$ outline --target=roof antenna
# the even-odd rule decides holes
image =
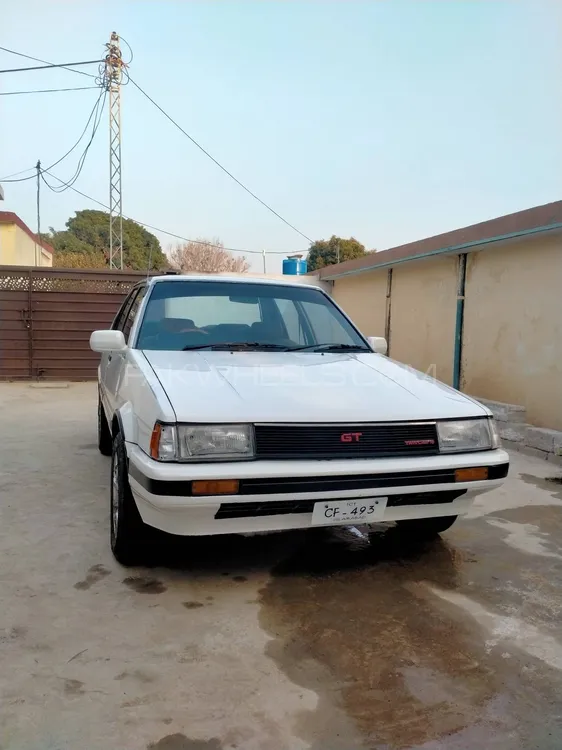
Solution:
[[[152,242],[151,244],[149,254],[147,269],[146,280],[148,282],[150,272],[151,268],[152,250]]]

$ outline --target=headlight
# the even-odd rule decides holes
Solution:
[[[159,461],[191,461],[248,459],[255,455],[253,426],[249,425],[181,425],[171,426],[157,424],[154,429],[151,445],[151,455]]]
[[[220,459],[247,458],[254,455],[253,430],[250,425],[212,425],[198,426],[178,425],[178,438],[179,458],[185,460],[194,460],[208,458]]]
[[[499,440],[494,420],[487,418],[478,419],[443,421],[437,423],[440,450],[442,453],[459,452],[467,452],[493,449],[499,446]]]

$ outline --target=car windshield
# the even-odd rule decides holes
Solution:
[[[150,295],[136,341],[136,349],[175,351],[195,349],[211,350],[316,351],[370,351],[363,338],[324,293],[317,289],[301,286],[218,281],[156,281]]]

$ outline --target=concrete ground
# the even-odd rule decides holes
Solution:
[[[409,547],[390,529],[372,546],[348,530],[320,535],[293,533],[270,536],[171,541],[163,548],[161,568],[125,570],[115,563],[108,548],[108,462],[96,450],[96,389],[93,383],[54,388],[0,384],[0,749],[5,750],[440,750],[561,750],[562,738],[562,485],[551,480],[556,471],[549,463],[514,454],[510,477],[503,488],[483,497],[470,515],[433,544]]]

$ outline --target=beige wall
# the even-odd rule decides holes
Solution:
[[[473,253],[468,257],[463,345],[462,389],[472,395],[527,406],[527,421],[538,426],[562,429],[562,238],[545,236],[511,243],[502,247]]]
[[[449,384],[453,381],[454,336],[455,330],[458,259],[455,255],[406,263],[396,266],[392,273],[390,356]]]
[[[372,272],[367,272],[335,280],[332,293],[333,298],[351,318],[365,336],[385,336],[387,278],[387,269]]]
[[[44,250],[31,239],[28,234],[16,226],[16,265],[31,265],[52,266],[52,256]]]
[[[456,256],[414,262],[395,266],[393,270],[391,304],[390,356],[448,383],[452,384],[457,274],[458,260]],[[387,277],[387,268],[334,280],[333,297],[365,335],[385,335]]]
[[[0,264],[7,265],[17,265],[16,258],[16,224],[0,224]]]
[[[562,236],[545,235],[507,241],[468,254],[466,279],[461,390],[474,396],[522,405],[527,408],[527,419],[531,424],[562,430]],[[391,300],[390,356],[452,385],[456,312],[458,256],[443,256],[394,265]],[[334,280],[334,298],[366,335],[384,335],[387,268]]]
[[[40,255],[40,266],[52,266],[52,258],[51,254],[44,250],[31,239],[28,234],[15,224],[9,224],[0,224],[0,264],[5,265],[12,265],[33,266],[37,265],[36,250]]]

